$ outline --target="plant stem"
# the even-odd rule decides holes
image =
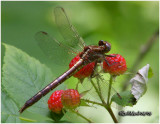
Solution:
[[[102,102],[102,104],[100,103],[95,102],[87,100],[85,101],[88,102],[99,105],[103,106],[109,113],[110,114],[112,118],[115,123],[119,123],[118,122],[110,106],[111,104],[110,100],[111,90],[113,80],[113,76],[111,74],[109,84],[108,94],[107,103],[105,102],[102,96],[100,88],[99,82],[97,82],[98,84],[98,89],[92,80],[91,81],[92,84],[96,91],[96,92],[100,98]],[[98,79],[97,81],[99,81]]]
[[[106,107],[105,107],[111,116],[114,122],[114,123],[118,123],[118,122],[110,106]]]
[[[97,81],[97,85],[98,89],[99,92],[101,97],[102,97],[101,88],[99,82],[99,78],[96,77]]]
[[[99,105],[104,107],[105,106],[101,103],[100,103],[93,101],[85,99],[80,99],[83,100],[86,102]]]
[[[101,100],[103,104],[104,103],[106,102],[103,100],[102,94],[101,94],[96,86],[92,80],[91,78],[91,82],[96,91],[96,92]]]
[[[114,122],[117,123],[118,123],[118,122],[110,106],[111,104],[110,99],[111,89],[113,80],[113,76],[111,74],[110,76],[109,85],[108,94],[107,105],[104,106],[107,110],[111,116]]]
[[[113,79],[112,75],[110,75],[109,85],[108,94],[107,105],[109,105],[110,96],[112,83]]]
[[[88,122],[90,123],[94,123],[93,122],[78,112],[73,110],[72,108],[71,111],[84,119]]]

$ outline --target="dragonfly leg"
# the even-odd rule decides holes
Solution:
[[[106,65],[111,66],[106,58],[104,58],[104,61],[108,64]]]
[[[121,63],[119,62],[114,62],[111,64],[109,64],[108,60],[104,57],[104,61],[106,62],[108,66],[111,66],[117,63]],[[112,57],[116,57],[116,55],[105,55],[105,56]]]
[[[90,76],[90,78],[94,78],[95,76],[95,72],[97,65],[97,63],[99,62],[95,61],[95,65],[93,69],[93,71]]]
[[[91,78],[97,77],[98,78],[103,82],[105,82],[105,79],[101,77],[99,73],[97,73],[93,75],[92,76]],[[116,93],[119,98],[122,99],[122,98],[118,92],[112,87],[112,88]],[[97,66],[97,65],[96,64],[96,66]]]
[[[106,55],[104,56],[111,57],[116,57],[118,55]]]
[[[91,77],[89,78],[94,78],[100,75],[97,73],[95,74]]]
[[[118,92],[117,91],[117,95],[121,100],[122,98]]]
[[[108,66],[113,66],[111,65],[110,65],[106,58],[105,59],[106,56],[109,57],[116,57],[116,55],[105,55],[104,58],[104,59]]]

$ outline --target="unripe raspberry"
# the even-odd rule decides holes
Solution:
[[[75,77],[81,79],[88,77],[92,74],[95,64],[95,62],[91,62],[93,63],[90,63],[86,65],[73,75]],[[69,65],[69,69],[70,68],[76,64],[80,59],[79,55],[76,56],[76,57],[72,59]]]
[[[73,89],[70,89],[66,90],[62,93],[61,100],[64,107],[71,109],[73,109],[79,106],[80,102],[80,95],[78,91]]]
[[[112,55],[116,55],[116,57],[106,57],[107,62],[108,60],[109,66],[104,60],[103,65],[104,72],[110,73],[112,75],[119,75],[124,73],[127,69],[126,62],[124,58],[119,54],[110,54]]]
[[[61,96],[64,91],[65,90],[59,90],[54,92],[53,92],[50,97],[48,101],[48,108],[52,111],[58,114],[59,112],[60,114],[63,107],[61,100]]]

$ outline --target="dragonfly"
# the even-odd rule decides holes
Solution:
[[[35,38],[39,45],[46,55],[51,55],[58,52],[60,55],[61,51],[58,51],[58,47],[65,48],[63,49],[72,53],[76,54],[78,53],[80,57],[80,59],[74,66],[69,69],[56,79],[49,84],[44,88],[28,100],[27,100],[23,106],[19,111],[21,113],[29,107],[36,103],[37,102],[48,93],[66,80],[72,76],[77,72],[83,67],[88,64],[92,62],[96,62],[95,67],[97,66],[97,63],[101,63],[101,62],[105,61],[109,64],[105,58],[106,56],[111,57],[115,57],[110,55],[106,55],[111,49],[111,45],[109,42],[101,40],[98,43],[98,45],[91,45],[87,46],[84,41],[82,37],[81,37],[73,26],[70,22],[68,17],[63,7],[57,7],[54,9],[55,21],[56,23],[60,32],[64,39],[64,41],[59,42],[59,41],[52,37],[47,33],[43,31],[41,31],[36,33]],[[70,58],[67,56],[72,55],[67,52],[64,52],[68,54],[69,55],[66,55],[66,58]],[[52,58],[52,56],[48,56],[51,58]]]

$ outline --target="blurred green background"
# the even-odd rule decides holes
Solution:
[[[32,1],[30,2],[11,2],[3,1],[1,5],[1,41],[8,44],[12,45],[24,51],[31,56],[50,67],[55,77],[63,73],[68,67],[68,65],[64,66],[61,66],[49,61],[37,44],[34,38],[35,33],[42,30],[47,32],[56,38],[56,39],[61,40],[60,35],[56,27],[53,16],[53,11],[54,7],[59,6],[64,7],[72,23],[76,28],[80,34],[84,39],[87,45],[93,44],[96,45],[99,40],[106,40],[112,43],[112,49],[110,53],[119,53],[126,59],[128,68],[130,69],[135,61],[139,53],[140,49],[152,36],[159,28],[159,1],[143,1],[125,2],[121,1],[117,2],[108,1],[102,2],[72,2],[57,2],[59,1],[37,2]],[[139,116],[133,117],[125,116],[127,117],[122,117],[121,122],[149,122],[151,123],[159,121],[159,43],[157,39],[153,46],[138,66],[140,68],[147,64],[150,64],[153,70],[154,76],[149,80],[147,93],[142,97],[134,107],[128,107],[124,110],[144,111],[148,111],[152,112],[152,116],[148,117]],[[85,108],[81,110],[81,112],[85,111],[84,114],[89,115],[94,122],[112,122],[110,116],[105,110],[101,108],[95,109],[88,109],[86,113]],[[125,76],[120,76],[117,80],[117,84],[116,86],[119,90],[121,86],[120,82],[124,80]],[[3,67],[4,48],[2,46],[2,65]],[[84,122],[81,120],[73,119],[74,122]],[[59,56],[64,59],[65,59],[65,56]],[[117,113],[116,108],[113,113]]]

